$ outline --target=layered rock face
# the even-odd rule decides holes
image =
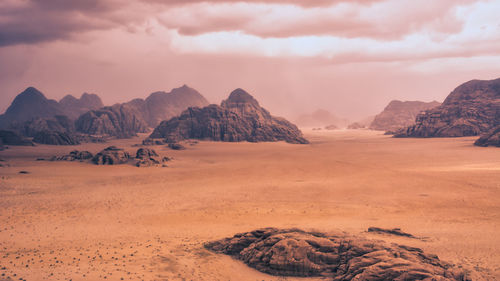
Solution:
[[[500,79],[494,80],[473,80],[465,83],[456,88],[445,100],[441,106],[427,111],[418,115],[416,119],[416,124],[408,127],[396,135],[396,137],[451,137],[474,136],[487,133],[492,129],[500,124]]]
[[[82,162],[93,158],[93,154],[87,151],[83,151],[73,150],[75,151],[71,151],[69,154],[58,157],[54,156],[55,157],[51,158],[51,161],[78,161]]]
[[[70,133],[74,133],[75,131],[74,122],[64,115],[57,115],[53,117],[43,118],[36,118],[29,121],[25,122],[21,128],[22,134],[29,137],[34,137],[37,133],[45,131],[50,131]]]
[[[299,276],[304,277],[321,276],[334,280],[362,280],[373,281],[396,280],[469,280],[465,273],[440,260],[437,256],[424,253],[421,249],[393,244],[389,245],[381,241],[370,240],[343,235],[327,235],[320,233],[307,232],[297,229],[283,229],[267,228],[245,233],[237,234],[233,237],[205,244],[206,249],[232,256],[243,261],[248,265],[262,272],[280,276]]]
[[[141,118],[141,114],[131,107],[125,104],[118,104],[113,106],[87,112],[79,117],[75,122],[75,126],[77,131],[85,134],[111,136],[121,138],[126,138],[134,136],[138,133],[142,133],[147,132],[148,127],[144,120]]]
[[[163,138],[168,142],[175,142],[187,139],[196,139],[233,142],[246,141],[254,142],[267,141],[285,141],[291,143],[309,143],[302,135],[301,131],[293,124],[282,118],[272,116],[268,111],[261,107],[257,101],[250,95],[242,89],[236,89],[230,95],[227,100],[223,101],[220,106],[216,105],[212,105],[202,108],[193,107],[189,108],[180,115],[169,120],[161,122],[155,129],[149,138]]]
[[[411,101],[402,101],[394,100],[390,102],[380,114],[376,115],[374,119],[370,125],[370,129],[374,130],[395,131],[401,128],[407,127],[415,123],[417,115],[426,110],[437,107],[441,104],[435,101],[431,102]]]
[[[67,95],[60,100],[59,103],[63,108],[65,114],[73,120],[78,118],[82,114],[88,111],[98,109],[104,107],[102,101],[98,95],[94,94],[83,93],[79,99],[71,95]]]
[[[124,151],[124,149],[118,148],[114,146],[110,146],[98,153],[92,158],[92,162],[97,165],[112,165],[123,164],[127,163],[130,159],[131,158],[128,152]]]

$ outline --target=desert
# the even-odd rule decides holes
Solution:
[[[0,271],[4,280],[307,280],[318,279],[274,276],[257,271],[230,257],[209,251],[203,247],[205,243],[263,227],[297,228],[327,232],[344,232],[373,239],[418,247],[470,272],[473,280],[495,280],[500,278],[498,229],[500,218],[498,190],[500,179],[500,152],[497,148],[472,146],[473,138],[403,139],[392,138],[378,131],[359,130],[318,131],[305,130],[304,134],[311,144],[296,145],[283,142],[233,143],[201,141],[182,150],[173,150],[163,146],[154,146],[158,155],[172,158],[167,167],[153,167],[139,168],[132,165],[101,166],[77,161],[34,161],[38,159],[65,154],[75,149],[96,153],[110,145],[121,147],[133,154],[145,136],[102,143],[90,143],[73,146],[11,146],[0,154],[4,167],[0,168],[1,178],[1,242]],[[399,228],[421,239],[367,232],[369,227]]]

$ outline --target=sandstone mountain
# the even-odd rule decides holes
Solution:
[[[56,115],[64,115],[64,111],[61,105],[57,101],[46,98],[43,93],[42,93],[33,87],[29,87],[15,98],[4,114],[0,116],[0,128],[16,127],[25,122],[39,117],[41,118],[52,117]]]
[[[72,119],[76,119],[82,114],[88,111],[98,109],[104,107],[103,103],[98,95],[94,94],[83,93],[79,99],[71,95],[67,95],[60,100],[59,103],[63,108],[66,115]]]
[[[162,121],[167,120],[181,113],[189,107],[202,107],[209,104],[207,100],[196,90],[185,85],[181,87],[172,89],[169,93],[161,91],[152,93],[145,99],[134,99],[126,104],[130,106],[135,107],[137,111],[141,113],[143,119],[149,126],[154,128]]]
[[[298,126],[309,127],[321,127],[333,125],[339,128],[346,128],[349,122],[347,119],[340,118],[328,111],[323,109],[319,109],[309,114],[303,114],[299,116],[295,122]]]
[[[52,117],[42,118],[38,117],[24,123],[18,128],[22,135],[29,137],[34,137],[38,133],[44,131],[49,131],[69,133],[74,133],[75,131],[74,122],[65,115],[56,115]]]
[[[160,138],[164,139],[168,142],[175,142],[186,139],[199,139],[234,142],[243,141],[257,142],[264,141],[285,141],[291,143],[309,143],[302,135],[301,131],[293,124],[282,118],[272,116],[268,111],[261,107],[257,101],[249,94],[241,89],[236,89],[230,95],[227,100],[223,101],[220,106],[216,105],[210,105],[202,108],[196,107],[191,107],[186,110],[179,116],[163,122],[158,125],[150,136],[150,138]]]
[[[493,146],[500,147],[500,125],[498,125],[487,133],[483,134],[474,144],[478,146],[482,146],[484,147],[489,146]]]
[[[441,106],[424,112],[418,115],[416,119],[416,124],[408,127],[397,134],[396,137],[450,137],[473,136],[487,133],[500,124],[500,78],[495,80],[473,80],[465,83],[459,86],[449,94]]]
[[[435,255],[428,254],[417,248],[394,244],[388,244],[382,241],[370,240],[345,234],[333,234],[329,235],[316,232],[306,232],[299,229],[287,229],[265,228],[250,232],[237,234],[232,237],[204,244],[206,248],[215,252],[229,255],[241,260],[250,266],[262,272],[278,276],[321,277],[331,280],[361,280],[372,281],[395,280],[436,280],[461,281],[470,280],[465,272],[442,261]]]
[[[426,110],[436,107],[440,105],[440,103],[436,101],[431,102],[411,101],[402,101],[394,100],[390,102],[380,114],[376,115],[374,119],[370,125],[370,129],[377,130],[391,131],[395,131],[401,128],[407,127],[415,123],[416,116],[420,113]]]
[[[136,108],[127,104],[115,104],[117,105],[102,108],[97,110],[92,110],[81,115],[75,122],[75,126],[77,131],[84,134],[106,136],[121,138],[128,138],[134,136],[138,133],[143,133],[148,131],[148,127],[141,114]]]

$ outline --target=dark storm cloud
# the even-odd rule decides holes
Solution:
[[[111,12],[114,8],[111,1],[97,0],[31,0],[27,1],[11,0],[7,0],[4,2],[0,3],[0,47],[19,44],[30,44],[61,39],[67,39],[75,33],[92,30],[110,28],[116,23],[106,18],[106,15]]]

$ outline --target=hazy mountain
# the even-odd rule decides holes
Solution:
[[[377,130],[392,131],[409,126],[415,123],[416,116],[423,111],[436,107],[440,105],[440,103],[436,101],[429,102],[415,101],[402,101],[394,100],[390,102],[380,114],[376,115],[373,121],[370,125],[370,129]]]
[[[296,120],[295,123],[300,126],[305,127],[322,127],[327,126],[334,125],[339,128],[345,128],[350,122],[346,119],[340,118],[328,111],[324,109],[319,109],[314,112],[300,115]]]
[[[104,106],[101,99],[98,95],[94,94],[83,93],[79,99],[71,95],[67,95],[60,100],[59,103],[63,108],[64,111],[67,116],[73,119],[77,119],[80,115],[88,111],[101,108]]]

